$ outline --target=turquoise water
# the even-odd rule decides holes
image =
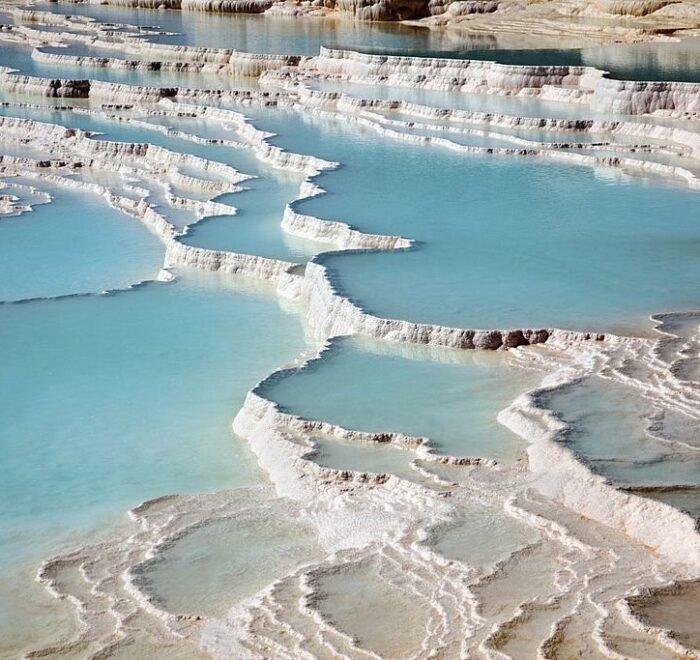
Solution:
[[[249,164],[255,161],[253,153],[243,149],[234,149],[217,145],[204,145],[165,134],[156,129],[156,118],[151,118],[154,128],[111,119],[97,115],[79,113],[68,110],[26,107],[10,105],[0,107],[0,115],[58,124],[70,128],[74,128],[95,133],[94,139],[133,143],[149,143],[169,149],[227,163],[233,166]],[[50,106],[51,103],[74,105],[80,108],[81,99],[42,99],[32,101]],[[134,118],[138,120],[151,120],[134,113]],[[9,100],[16,101],[19,97],[13,96]],[[227,132],[223,137],[234,137]],[[190,131],[196,135],[198,131]]]
[[[257,79],[236,77],[225,75],[164,71],[125,70],[95,67],[48,64],[36,61],[31,57],[32,49],[23,46],[7,45],[0,52],[0,65],[15,68],[22,74],[47,78],[86,79],[133,85],[161,87],[170,86],[188,88],[219,89],[258,89]],[[343,91],[349,94],[369,98],[398,99],[437,106],[488,112],[508,113],[522,116],[575,118],[581,116],[581,109],[574,104],[546,102],[531,98],[470,94],[430,90],[415,90],[407,88],[344,83],[330,80],[313,83],[313,87],[329,91]],[[97,57],[105,56],[104,51],[81,45],[80,49],[65,50],[58,49],[67,55],[71,53]],[[118,51],[105,53],[115,59],[129,59]],[[586,115],[595,115],[587,110]]]
[[[257,87],[257,80],[250,78],[236,78],[229,75],[204,74],[183,72],[130,70],[61,64],[45,63],[33,60],[31,56],[32,48],[21,45],[11,45],[3,43],[0,53],[0,66],[10,67],[17,70],[22,74],[47,78],[74,79],[82,80],[87,79],[117,83],[161,87],[168,87],[172,86],[186,88],[195,87],[209,89],[248,89]],[[91,52],[87,46],[82,54],[87,55],[102,56],[100,51]],[[125,59],[117,50],[110,54],[114,59]]]
[[[214,216],[190,228],[183,242],[194,246],[257,255],[302,263],[317,253],[329,249],[329,245],[287,235],[281,229],[280,225],[285,206],[298,198],[303,175],[273,168],[258,161],[253,150],[207,145],[191,153],[231,165],[237,169],[256,178],[243,183],[245,191],[221,196],[216,200],[238,208],[235,216]],[[210,121],[196,119],[164,117],[153,121],[171,128],[206,138],[226,136],[224,132]],[[235,140],[238,136],[233,132],[229,137]],[[182,150],[179,144],[175,148]]]
[[[312,81],[309,85],[312,89],[330,92],[342,92],[352,96],[369,99],[398,100],[443,108],[531,117],[579,118],[583,115],[587,118],[604,116],[587,108],[571,104],[543,101],[535,97],[504,96],[496,94],[489,95],[451,91],[424,89],[417,89],[402,86],[378,85],[331,80]]]
[[[156,276],[163,263],[164,248],[160,240],[152,234],[136,219],[109,206],[97,195],[87,194],[29,179],[10,178],[6,181],[28,184],[48,193],[53,197],[52,203],[36,205],[33,211],[22,215],[0,218],[0,300],[6,301],[40,297],[52,297],[75,293],[97,292],[108,289],[121,288]]]
[[[649,314],[657,311],[696,308],[699,296],[689,283],[700,277],[700,195],[682,188],[623,175],[615,171],[505,157],[463,156],[442,148],[377,139],[375,134],[339,121],[318,121],[292,113],[264,114],[258,110],[256,124],[279,133],[276,143],[294,150],[310,150],[323,157],[332,156],[343,164],[339,171],[323,174],[318,181],[330,194],[300,203],[298,210],[323,218],[340,219],[366,231],[403,235],[420,241],[416,249],[402,252],[331,255],[320,260],[330,267],[336,285],[369,311],[382,316],[463,327],[562,327],[604,329],[644,325]]]
[[[95,139],[136,143],[151,143],[177,152],[190,154],[229,165],[243,173],[257,177],[242,184],[246,190],[241,193],[223,195],[216,200],[234,206],[238,211],[235,216],[215,216],[191,227],[182,242],[200,247],[258,255],[297,262],[301,262],[330,246],[287,235],[279,228],[285,205],[297,198],[302,179],[301,175],[285,172],[265,165],[257,160],[252,150],[216,145],[203,145],[163,134],[156,130],[111,120],[97,116],[78,114],[68,111],[39,109],[8,106],[0,108],[0,115],[53,123],[96,133]],[[211,137],[212,123],[193,119],[152,118],[154,125],[163,125],[203,137]],[[178,218],[184,215],[186,223],[193,220],[192,216],[160,205],[161,210],[178,224]],[[226,130],[222,136],[235,140],[237,134]]]
[[[229,425],[251,385],[302,349],[301,328],[270,300],[227,289],[227,279],[189,275],[186,281],[142,288],[119,294],[0,306],[0,340],[3,346],[2,388],[5,425],[0,436],[6,458],[1,472],[5,487],[0,519],[4,532],[0,548],[0,589],[6,596],[0,609],[0,655],[37,642],[36,627],[59,636],[66,623],[64,614],[32,580],[39,560],[83,541],[90,533],[122,518],[125,511],[142,500],[170,492],[196,492],[251,483],[260,479],[244,445],[232,438]],[[1,218],[0,299],[9,300],[63,295],[118,288],[155,277],[163,262],[164,245],[137,220],[109,207],[101,198],[31,180],[10,179],[49,191],[55,200],[23,216]],[[5,113],[108,133],[108,139],[150,142],[239,165],[258,165],[250,151],[197,145],[97,118],[61,112],[23,111],[6,108]],[[251,236],[264,225],[249,222]],[[265,342],[252,351],[263,331]]]
[[[398,120],[411,124],[410,128],[394,126],[389,126],[394,130],[422,135],[440,137],[461,144],[488,147],[511,147],[521,148],[523,143],[515,142],[514,138],[527,140],[531,142],[556,143],[588,143],[610,141],[610,136],[603,133],[575,132],[564,130],[535,128],[537,129],[492,125],[488,126],[478,122],[461,121],[457,122],[438,118],[423,119],[407,112],[397,112],[389,110],[381,113],[383,117],[389,120]],[[639,144],[639,137],[633,136],[615,135],[615,142],[634,144]],[[459,133],[466,129],[485,133],[485,135],[472,135]]]
[[[327,244],[317,243],[286,235],[280,228],[284,207],[298,197],[303,175],[270,167],[257,160],[252,150],[208,145],[192,153],[225,163],[257,178],[244,182],[245,192],[221,196],[217,200],[234,206],[239,210],[234,218],[217,216],[191,227],[183,242],[200,247],[226,250],[299,262],[304,261],[313,255],[329,248]],[[149,120],[155,123],[205,138],[220,138],[239,139],[235,132],[225,131],[211,121],[192,118],[161,117]]]
[[[336,341],[331,349],[306,368],[285,373],[265,386],[262,393],[289,411],[307,418],[327,421],[354,430],[373,432],[401,432],[409,435],[429,437],[443,454],[511,458],[523,447],[516,437],[497,423],[496,417],[517,395],[538,381],[536,375],[508,366],[506,355],[439,351],[434,353],[418,348],[402,354],[402,347],[349,339]]]
[[[219,197],[217,201],[234,205],[238,210],[235,216],[216,216],[207,219],[190,228],[187,236],[182,239],[184,243],[196,246],[262,256],[302,263],[315,254],[331,248],[328,244],[314,242],[285,234],[280,226],[285,206],[297,198],[299,190],[299,181],[279,179],[260,179],[245,182],[246,191]]]
[[[229,427],[249,388],[269,371],[293,358],[304,346],[297,320],[280,311],[273,300],[229,289],[216,276],[190,275],[171,284],[153,284],[125,293],[0,306],[0,343],[3,347],[2,396],[3,495],[0,512],[4,533],[0,550],[0,566],[4,569],[20,561],[36,560],[80,530],[88,529],[106,518],[114,518],[142,500],[167,493],[205,491],[249,483],[255,471],[242,444],[233,438]]]

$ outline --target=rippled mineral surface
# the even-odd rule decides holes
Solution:
[[[700,214],[700,7],[692,0],[543,1],[277,2],[270,0],[110,0],[105,3],[0,1],[0,480],[0,658],[562,658],[700,658]]]

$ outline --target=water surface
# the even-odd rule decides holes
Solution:
[[[34,206],[34,210],[19,216],[0,217],[0,299],[4,301],[92,292],[125,287],[155,277],[163,264],[164,248],[162,242],[137,219],[109,206],[100,196],[49,184],[39,180],[10,177],[6,181],[31,186],[52,196],[52,202]]]
[[[562,45],[558,48],[551,39],[545,49],[530,42],[527,47],[519,46],[517,37],[509,37],[513,47],[504,50],[502,40],[491,35],[477,36],[392,23],[359,23],[351,21],[308,17],[301,19],[252,15],[218,14],[111,7],[68,3],[40,4],[42,10],[61,14],[89,16],[103,22],[125,23],[145,27],[157,26],[174,34],[159,36],[148,36],[149,40],[175,44],[229,48],[249,52],[313,55],[318,53],[320,46],[357,50],[382,54],[493,60],[515,65],[594,66],[610,72],[612,77],[622,79],[700,82],[700,76],[696,65],[700,47],[700,39],[689,38],[676,42],[602,45],[571,49],[571,39],[561,40]],[[522,34],[521,44],[532,40]]]
[[[287,235],[280,226],[285,206],[297,198],[303,177],[297,173],[291,173],[260,163],[252,149],[210,144],[202,144],[159,132],[158,127],[172,128],[192,135],[207,138],[213,135],[235,141],[240,139],[231,127],[213,127],[212,122],[190,118],[144,117],[153,127],[118,121],[97,115],[75,113],[67,110],[40,109],[9,105],[0,107],[0,115],[50,123],[93,132],[95,139],[131,143],[150,143],[176,152],[189,154],[229,165],[244,174],[255,177],[242,183],[243,192],[222,195],[215,200],[237,208],[236,215],[215,216],[190,227],[182,241],[194,246],[263,256],[302,263],[316,253],[329,249],[329,245]],[[155,192],[151,200],[178,228],[196,220],[192,212],[169,208],[165,203],[152,182],[144,181],[142,185]]]
[[[283,577],[300,565],[321,559],[323,555],[312,529],[293,519],[296,513],[294,504],[280,500],[249,509],[231,517],[213,520],[195,528],[169,543],[159,554],[157,560],[139,570],[137,581],[140,587],[153,596],[162,607],[173,613],[199,614],[224,616],[232,605],[252,596],[275,580]]]
[[[661,412],[632,389],[595,377],[546,395],[541,404],[552,410],[571,427],[562,439],[593,471],[608,478],[614,483],[632,487],[645,486],[700,486],[700,452],[693,450],[682,451],[680,447],[660,439],[655,432]]]
[[[183,45],[228,48],[246,52],[308,55],[317,54],[321,46],[364,50],[378,48],[417,50],[440,48],[450,49],[448,37],[425,29],[393,23],[374,23],[337,20],[333,18],[307,17],[301,20],[291,17],[275,17],[258,15],[119,8],[99,5],[75,5],[71,3],[53,3],[40,6],[42,10],[61,14],[89,16],[101,22],[125,23],[140,26],[158,26],[163,30],[176,34],[148,38],[154,41]]]
[[[256,123],[279,134],[275,142],[293,150],[310,152],[341,161],[342,167],[317,179],[330,193],[301,203],[298,210],[326,219],[341,219],[364,231],[403,235],[420,242],[414,251],[334,255],[321,259],[330,269],[336,286],[367,310],[380,316],[461,327],[489,328],[560,327],[598,330],[648,326],[648,315],[661,310],[696,309],[699,296],[688,282],[700,277],[700,195],[674,184],[625,175],[610,168],[594,168],[515,157],[461,155],[441,147],[378,139],[372,131],[338,121],[256,110]]]
[[[535,375],[508,365],[505,354],[464,353],[457,351],[440,351],[436,354],[416,348],[402,354],[401,347],[355,339],[338,340],[319,360],[300,370],[288,372],[264,386],[262,393],[281,405],[284,409],[307,418],[331,422],[349,429],[372,432],[401,432],[409,435],[429,437],[443,454],[511,458],[523,447],[517,438],[495,421],[498,412],[537,379]]]
[[[250,484],[261,478],[245,444],[233,437],[229,427],[249,388],[270,371],[293,358],[304,346],[298,321],[282,312],[273,299],[232,289],[225,279],[195,273],[170,284],[153,284],[119,294],[0,306],[0,343],[3,347],[3,368],[0,374],[2,428],[0,440],[5,458],[0,469],[4,492],[0,508],[0,520],[4,533],[0,545],[0,579],[7,580],[60,549],[77,543],[88,532],[119,520],[127,509],[146,499],[170,493],[194,493]],[[16,636],[28,633],[18,605],[8,600],[0,610],[0,635],[11,648]]]

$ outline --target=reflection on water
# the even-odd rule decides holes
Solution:
[[[382,54],[479,59],[519,65],[586,65],[609,71],[612,78],[638,80],[669,80],[700,83],[700,69],[697,64],[700,53],[700,37],[659,43],[614,44],[579,48],[573,39],[539,38],[535,40],[528,35],[475,35],[457,31],[444,31],[393,23],[366,23],[328,18],[306,17],[302,19],[256,15],[243,15],[137,9],[67,3],[51,4],[40,8],[57,13],[91,16],[100,21],[125,23],[141,26],[157,26],[173,34],[148,37],[155,42],[228,48],[249,52],[317,55],[321,46]]]

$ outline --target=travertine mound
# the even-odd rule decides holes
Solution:
[[[574,41],[582,39],[592,42],[625,41],[640,41],[700,30],[700,3],[696,0],[394,0],[305,0],[301,1],[249,0],[99,0],[105,4],[134,8],[167,9],[235,13],[266,13],[291,16],[339,14],[356,20],[377,21],[418,21],[429,26],[457,28],[479,36],[491,38],[513,37],[521,41],[531,38],[539,40],[531,47],[543,47],[542,39],[570,40]]]
[[[403,20],[427,17],[430,13],[429,3],[424,0],[335,0],[334,7],[344,13],[348,13],[358,19],[372,21],[389,20]]]
[[[197,11],[224,12],[229,13],[262,13],[272,6],[273,0],[113,0],[104,4],[133,8],[166,9],[179,9]]]
[[[538,2],[518,0],[431,0],[429,4],[431,17],[423,21],[433,26],[459,28],[480,35],[527,35],[534,37],[557,39],[584,39],[588,41],[641,41],[697,29],[700,24],[700,5],[694,0],[596,0],[592,2],[581,0],[545,0]]]

